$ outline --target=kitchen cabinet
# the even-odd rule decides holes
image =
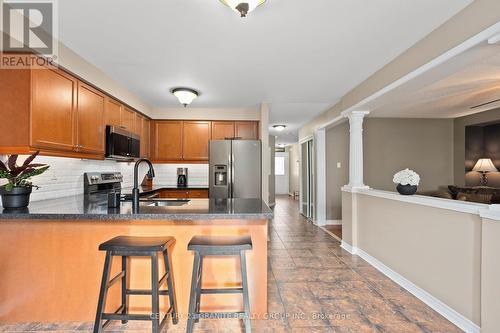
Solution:
[[[238,139],[245,140],[258,140],[259,138],[259,132],[258,128],[259,122],[253,121],[236,121],[238,122],[234,122],[235,133],[235,137]]]
[[[32,94],[31,117],[31,129],[30,142],[31,146],[37,149],[46,149],[64,151],[72,151],[75,147],[74,124],[74,116],[76,104],[77,88],[77,80],[69,75],[58,69],[38,69],[32,71]]]
[[[123,107],[121,111],[121,127],[131,132],[138,134],[138,132],[136,128],[136,113],[132,110],[126,107]]]
[[[117,101],[109,97],[106,97],[105,102],[105,107],[104,126],[110,125],[119,127],[120,125],[121,127],[121,118],[122,104]]]
[[[162,198],[170,198],[185,199],[208,198],[208,189],[162,189],[159,193],[159,197]]]
[[[95,89],[83,83],[79,82],[78,85],[78,96],[76,117],[76,151],[81,152],[100,154],[104,154],[104,146],[105,142],[104,127],[105,97],[104,95]]]
[[[182,161],[183,133],[183,121],[154,121],[154,138],[153,142],[154,148],[154,159],[158,161]]]
[[[234,138],[235,136],[234,122],[230,121],[213,121],[212,124],[212,140],[222,140]]]
[[[142,127],[141,134],[141,156],[145,158],[149,158],[151,154],[150,153],[150,142],[151,138],[150,134],[151,130],[151,121],[144,117],[140,117],[142,118],[141,127]]]
[[[196,161],[208,161],[209,157],[208,152],[209,141],[211,138],[211,123],[208,121],[183,121],[183,160]]]

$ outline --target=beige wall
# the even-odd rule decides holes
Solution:
[[[500,0],[476,0],[470,5],[391,62],[371,76],[344,96],[340,100],[335,106],[315,118],[302,127],[299,132],[299,137],[303,138],[313,134],[314,130],[335,118],[343,111],[357,104],[385,87],[426,64],[484,30],[500,21]]]
[[[244,108],[198,108],[189,106],[191,107],[185,108],[181,107],[177,108],[155,108],[151,111],[154,119],[178,119],[221,120],[260,120],[260,108],[259,106]]]
[[[392,181],[393,176],[397,171],[407,168],[414,169],[421,177],[421,182],[418,189],[422,191],[435,190],[441,185],[448,185],[453,183],[453,121],[448,119],[402,119],[368,118],[364,127],[364,165],[365,183],[372,188],[391,191],[395,191],[395,185]]]
[[[459,186],[465,186],[465,127],[471,125],[480,124],[500,120],[500,108],[493,110],[479,113],[463,117],[458,118],[454,120],[454,183]],[[500,178],[500,174],[490,174],[489,177],[496,177]]]
[[[500,251],[500,221],[494,220],[487,219],[483,220],[482,239],[483,244],[482,249],[481,276],[482,285],[481,298],[481,333],[498,333],[500,326],[500,267],[499,263]]]
[[[476,324],[480,325],[480,312],[481,292],[480,288],[481,266],[481,219],[478,215],[453,211],[360,194],[354,194],[357,198],[357,242],[356,246],[443,302]]]
[[[340,189],[349,182],[349,125],[347,121],[326,131],[326,180],[327,184],[326,189],[327,210],[326,215],[326,220],[338,220],[342,219],[342,194]],[[337,163],[341,163],[341,168],[337,168]]]
[[[299,144],[295,144],[287,147],[289,154],[289,193],[292,194],[295,192],[300,190],[300,184],[299,186],[300,178],[300,167]]]
[[[434,190],[443,185],[453,184],[453,120],[429,119],[366,118],[364,125],[364,174],[365,184],[375,189],[395,191],[395,185],[392,180],[393,176],[397,171],[407,168],[415,170],[421,177],[420,191]],[[341,124],[331,128],[326,132],[327,188],[327,220],[334,220],[342,219],[341,196],[341,187],[349,182],[349,124],[345,122]],[[341,162],[341,168],[337,169],[337,162]]]

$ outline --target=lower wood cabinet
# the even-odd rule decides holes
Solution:
[[[164,189],[160,191],[159,197],[162,198],[176,198],[180,199],[197,198],[208,198],[209,196],[208,189],[184,189],[186,190],[180,189]]]

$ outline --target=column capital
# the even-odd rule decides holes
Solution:
[[[370,114],[370,111],[344,111],[340,114],[344,117],[350,119],[355,117],[358,118],[363,118],[367,115]]]

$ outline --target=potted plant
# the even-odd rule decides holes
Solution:
[[[0,187],[0,194],[2,198],[2,204],[4,208],[21,208],[28,207],[30,195],[34,186],[30,181],[31,177],[39,175],[45,172],[50,166],[43,164],[36,164],[32,162],[39,153],[38,151],[27,158],[21,166],[17,165],[18,155],[10,155],[6,163],[0,162],[0,179],[6,179],[8,183]]]
[[[420,176],[414,171],[407,168],[396,173],[393,178],[393,182],[397,184],[397,191],[402,195],[412,195],[416,193],[420,180]]]

